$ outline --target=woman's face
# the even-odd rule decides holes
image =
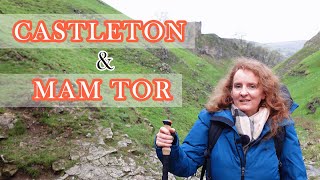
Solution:
[[[265,99],[265,95],[262,87],[257,76],[255,76],[253,72],[249,70],[245,70],[239,69],[235,74],[233,78],[233,82],[232,87],[231,96],[233,100],[234,105],[236,106],[248,116],[255,114],[258,110],[261,100]]]

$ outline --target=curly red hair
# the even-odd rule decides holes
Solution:
[[[215,112],[224,109],[229,108],[232,103],[231,93],[233,82],[233,78],[235,74],[239,69],[248,70],[254,73],[258,77],[260,85],[263,87],[263,91],[266,96],[265,100],[261,100],[260,106],[264,106],[270,109],[271,126],[271,136],[273,136],[277,133],[278,127],[280,122],[289,117],[289,112],[286,101],[281,94],[280,89],[280,83],[278,77],[274,75],[271,69],[264,64],[256,60],[252,59],[242,58],[238,58],[231,70],[226,76],[225,78],[221,79],[213,91],[208,101],[205,106],[209,112]]]

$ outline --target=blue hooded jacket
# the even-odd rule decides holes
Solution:
[[[268,139],[264,138],[270,131],[270,125],[266,123],[260,136],[249,148],[245,154],[242,147],[239,142],[240,136],[238,135],[234,120],[232,116],[231,111],[226,109],[214,113],[210,113],[206,110],[202,110],[199,114],[197,120],[181,146],[179,143],[178,136],[176,135],[177,141],[171,148],[169,171],[178,176],[187,177],[195,174],[198,168],[204,164],[204,153],[208,145],[208,133],[210,125],[210,121],[220,121],[226,124],[229,128],[224,128],[212,151],[210,156],[211,160],[211,175],[214,180],[235,180],[244,178],[246,180],[279,180],[280,176],[278,168],[279,162],[277,156],[273,138]],[[282,180],[307,180],[306,171],[297,135],[294,126],[293,120],[286,120],[280,126],[286,126],[286,136],[284,142],[281,158],[282,168]],[[159,158],[162,162],[162,153],[160,147],[156,147],[156,151]],[[294,103],[291,107],[291,112],[298,106]]]

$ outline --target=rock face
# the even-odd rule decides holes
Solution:
[[[14,114],[9,113],[5,113],[1,115],[0,118],[0,126],[1,128],[5,128],[12,129],[17,120]]]
[[[17,166],[16,165],[6,164],[5,164],[2,169],[1,172],[2,176],[7,177],[12,177],[18,170]]]
[[[104,130],[103,128],[101,135],[106,139],[112,139],[113,135],[113,133],[111,129],[112,128],[105,128]]]
[[[74,161],[79,161],[74,166],[66,170],[64,175],[59,178],[60,179],[102,179],[161,179],[161,162],[156,157],[154,150],[150,150],[152,153],[147,155],[136,153],[137,149],[132,141],[126,133],[122,135],[118,132],[113,133],[111,128],[98,127],[95,133],[95,136],[91,138],[91,142],[89,139],[78,140],[73,143],[77,146],[70,152],[70,159]],[[136,163],[138,159],[145,159],[141,164]],[[55,166],[56,170],[61,169],[60,166]],[[96,141],[92,141],[93,138]]]
[[[52,169],[55,171],[53,172],[58,172],[64,170],[65,170],[66,161],[62,159],[57,161],[56,160],[53,164],[52,162]]]
[[[127,134],[120,134],[118,131],[113,133],[111,128],[98,127],[91,140],[87,138],[75,141],[75,148],[70,151],[70,159],[78,162],[72,167],[65,170],[65,174],[60,177],[59,180],[70,179],[81,179],[85,180],[96,179],[108,180],[119,179],[135,180],[156,179],[161,179],[162,174],[162,165],[156,156],[155,150],[153,149],[144,150],[147,154],[139,152],[139,148],[136,147],[135,142],[131,140]],[[52,164],[55,171],[61,171],[64,167],[64,161],[59,161]],[[169,173],[169,179],[176,179],[173,175]]]
[[[5,139],[9,138],[8,137],[8,130],[14,128],[14,124],[18,121],[17,120],[14,114],[9,113],[5,113],[0,115],[0,140]]]
[[[66,170],[64,175],[59,178],[60,180],[67,179],[78,179],[89,180],[98,179],[107,180],[111,179],[138,180],[153,180],[161,179],[162,173],[162,164],[158,159],[154,150],[155,149],[149,149],[147,154],[135,154],[133,148],[134,143],[126,134],[120,135],[117,141],[114,139],[112,140],[115,147],[106,145],[107,144],[101,145],[97,142],[85,142],[80,140],[76,142],[77,146],[70,154],[70,159],[80,161],[72,167]],[[320,178],[320,169],[318,169],[309,163],[307,163],[307,172],[309,178]],[[201,168],[199,168],[195,176],[184,178],[186,180],[194,180],[199,179]],[[174,180],[177,178],[169,173],[169,179]],[[127,149],[128,154],[123,154],[123,150],[125,150]]]
[[[1,178],[1,177],[5,177],[9,178],[15,175],[18,170],[18,167],[16,165],[12,164],[14,162],[12,161],[7,161],[2,154],[1,156],[0,154],[0,180]]]
[[[148,155],[142,155],[145,157],[145,161],[143,163],[144,167],[137,164],[134,155],[130,154],[126,156],[119,154],[117,149],[113,147],[109,146],[103,146],[93,143],[78,141],[78,148],[71,152],[69,157],[73,160],[79,160],[79,163],[69,169],[65,171],[65,175],[59,178],[61,179],[65,179],[74,177],[78,179],[144,179],[161,179],[161,165],[160,161],[156,157],[154,150]],[[124,140],[118,142],[120,142],[127,145],[133,143],[129,138]]]

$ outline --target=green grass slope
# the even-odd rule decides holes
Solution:
[[[120,12],[113,8],[97,0],[88,0],[84,1],[76,0],[35,0],[22,0],[16,1],[6,0],[2,0],[1,3],[0,13],[3,14],[72,14],[76,13],[87,14],[120,14]]]
[[[293,116],[297,125],[296,127],[298,132],[303,149],[306,160],[316,162],[317,165],[320,166],[320,158],[319,154],[320,150],[320,145],[319,143],[320,135],[320,86],[319,82],[320,76],[320,51],[317,51],[304,59],[290,70],[291,73],[284,76],[283,81],[288,87],[295,102],[299,103],[299,107],[293,114]]]
[[[274,68],[277,73],[282,77],[282,81],[288,86],[293,98],[299,105],[299,107],[293,114],[303,151],[306,163],[311,162],[316,163],[317,166],[320,166],[320,146],[319,142],[320,136],[320,87],[319,81],[320,77],[320,32],[318,34],[308,41],[307,41],[302,49],[282,63]]]
[[[286,60],[279,64],[274,68],[277,73],[279,76],[283,76],[286,74],[290,73],[290,70],[293,68],[303,60],[309,56],[310,55],[320,50],[320,32],[304,44],[304,47],[292,56],[290,57]]]
[[[312,108],[307,105],[316,99],[320,97],[320,86],[319,82],[320,78],[320,50],[311,55],[306,58],[293,68],[291,72],[298,75],[288,75],[284,77],[283,82],[287,84],[291,91],[294,99],[296,101],[300,104],[300,108],[297,109],[296,115],[308,117],[312,119],[319,120],[320,122],[320,107],[319,109],[320,104],[315,104],[314,107],[318,109],[313,112]]]

